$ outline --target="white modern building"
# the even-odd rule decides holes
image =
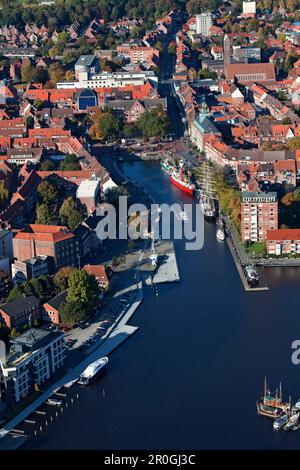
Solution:
[[[57,83],[57,88],[60,89],[88,88],[93,89],[93,88],[110,87],[123,87],[127,85],[135,85],[139,86],[143,85],[148,81],[154,85],[157,85],[158,79],[153,71],[146,71],[135,73],[127,72],[125,71],[115,72],[116,73],[108,72],[103,72],[99,74],[89,76],[88,72],[79,72],[78,77],[78,81],[66,82],[61,82]]]
[[[209,34],[209,30],[213,23],[212,20],[212,15],[210,12],[207,12],[196,15],[196,33],[201,35],[204,36],[208,36]]]
[[[80,183],[77,189],[76,195],[77,199],[79,199],[82,204],[86,206],[87,212],[90,213],[94,210],[98,202],[99,197],[100,193],[100,184],[99,180],[84,180],[80,182]]]
[[[65,357],[64,334],[61,332],[53,332],[32,328],[13,340],[10,352],[5,360],[0,361],[0,383],[2,392],[5,396],[4,399],[9,405],[15,403],[26,397],[35,387],[40,385],[47,380],[63,365]]]
[[[243,13],[244,15],[251,14],[256,14],[256,0],[243,0]]]

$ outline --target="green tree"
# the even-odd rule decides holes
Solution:
[[[9,197],[9,192],[5,185],[5,183],[4,181],[0,181],[0,207],[3,208],[7,205]]]
[[[51,160],[44,160],[41,165],[40,170],[43,171],[54,171],[56,167],[55,163]]]
[[[136,122],[136,126],[145,137],[162,137],[166,135],[170,127],[170,121],[166,113],[160,108],[148,111],[145,111]]]
[[[76,171],[81,170],[81,167],[77,156],[73,154],[70,154],[66,156],[64,160],[61,161],[59,169],[62,171]]]
[[[67,197],[69,198],[65,199],[59,211],[59,214],[62,225],[67,225],[70,230],[74,230],[82,221],[84,217],[82,212],[77,208],[75,200],[71,197]]]
[[[160,53],[164,52],[163,51],[163,45],[162,40],[161,42],[160,40],[156,42],[154,46],[155,48],[159,50]]]
[[[79,321],[87,320],[88,312],[85,307],[84,307],[78,302],[65,302],[59,306],[59,311],[61,322],[73,324]]]
[[[176,44],[175,42],[171,42],[168,47],[168,53],[174,55],[176,55]]]
[[[76,204],[74,199],[70,196],[71,197],[66,198],[63,203],[59,211],[59,215],[62,225],[66,225],[68,221],[68,218],[71,212],[76,209]]]
[[[34,101],[33,105],[37,110],[41,110],[44,106],[44,102],[45,101],[41,100],[38,99]]]
[[[52,224],[54,218],[53,214],[50,210],[48,205],[44,203],[39,205],[38,205],[36,209],[36,222],[37,224],[46,225],[51,225],[51,222]]]
[[[91,138],[96,139],[104,140],[111,139],[115,139],[119,137],[121,128],[121,123],[119,119],[110,111],[104,111],[100,110],[96,112],[92,118],[92,124],[89,130],[89,135],[90,133]]]
[[[61,65],[57,63],[54,63],[49,66],[49,77],[52,84],[54,86],[59,82],[64,81],[65,75],[65,70]]]
[[[44,181],[38,185],[37,191],[44,204],[48,204],[53,203],[56,199],[58,194],[58,190],[57,189],[53,184],[48,181]]]
[[[15,339],[18,335],[19,337],[19,334],[15,328],[12,328],[10,332],[10,335],[9,335],[11,339]]]
[[[85,307],[89,310],[94,308],[98,303],[100,293],[100,289],[97,281],[95,277],[89,274],[83,270],[78,270],[71,272],[68,283],[68,293],[66,298],[67,302],[72,302],[79,303]]]
[[[21,67],[21,74],[22,82],[24,82],[29,83],[31,80],[32,82],[32,78],[34,70],[34,69],[31,65],[30,61],[24,61]]]
[[[71,273],[77,269],[78,268],[70,267],[65,267],[63,268],[62,268],[55,274],[54,279],[54,284],[59,292],[62,292],[66,290],[68,286],[68,280],[70,276]]]
[[[7,298],[7,302],[11,302],[11,301],[15,300],[22,295],[23,291],[21,287],[17,284],[16,283],[12,289],[11,289]]]
[[[68,228],[72,231],[84,220],[84,216],[79,210],[75,209],[71,211],[68,217],[67,224]]]

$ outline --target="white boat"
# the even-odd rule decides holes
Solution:
[[[298,400],[295,404],[293,408],[296,410],[300,411],[300,399],[298,399]]]
[[[297,426],[299,422],[299,418],[300,414],[299,412],[297,412],[290,417],[287,422],[283,428],[286,431],[294,430],[292,429]]]
[[[218,240],[223,241],[225,240],[225,233],[223,229],[219,227],[218,226],[216,233],[216,237]]]
[[[250,285],[255,285],[258,283],[259,279],[258,274],[255,268],[251,265],[246,265],[245,268],[245,273],[247,280]]]
[[[109,359],[107,358],[109,357],[102,357],[89,365],[80,376],[78,382],[79,384],[83,385],[87,385],[91,383],[103,370],[107,364]]]
[[[61,406],[62,404],[62,400],[57,399],[53,398],[49,398],[47,401],[48,404],[56,406]]]
[[[78,378],[75,379],[70,381],[64,384],[64,387],[69,389],[70,388],[77,383],[78,379]]]
[[[222,241],[224,241],[226,236],[225,234],[224,223],[222,219],[220,217],[217,221],[216,226],[216,236],[217,240]]]
[[[287,422],[289,417],[288,414],[285,414],[274,420],[273,425],[274,430],[278,431],[279,430],[284,426],[285,426]]]

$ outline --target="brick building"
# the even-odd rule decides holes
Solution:
[[[8,328],[14,328],[18,330],[30,322],[40,317],[40,303],[38,299],[34,296],[29,296],[27,297],[21,296],[11,302],[1,305],[0,310],[0,316],[2,317],[2,321],[6,324]]]
[[[88,264],[83,267],[83,268],[88,274],[93,275],[94,275],[98,283],[100,288],[105,291],[108,291],[109,287],[109,282],[104,265],[92,265]]]
[[[277,194],[273,192],[266,193],[262,192],[242,192],[241,201],[241,225],[242,241],[248,241],[261,242],[265,240],[267,235],[268,230],[278,230],[278,205]]]
[[[282,229],[280,230],[267,230],[266,246],[267,254],[272,255],[278,256],[289,255],[300,255],[300,229]]]
[[[47,302],[43,304],[43,319],[46,321],[50,321],[55,324],[59,324],[60,322],[59,309],[60,305],[64,303],[66,299],[67,294],[67,290],[59,294]]]
[[[77,264],[76,239],[73,233],[66,226],[54,226],[31,224],[28,229],[20,232],[16,234],[13,240],[13,246],[14,256],[17,261],[23,261],[40,256],[45,255],[50,257],[55,268],[58,269],[65,266],[74,266]]]

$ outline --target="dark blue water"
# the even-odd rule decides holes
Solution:
[[[270,292],[245,293],[226,243],[216,241],[214,224],[206,223],[204,248],[199,252],[185,251],[183,241],[175,241],[178,265],[180,269],[181,283],[159,287],[159,297],[155,297],[152,288],[145,289],[145,300],[130,322],[140,327],[139,331],[111,355],[109,368],[104,376],[91,387],[82,390],[79,404],[67,412],[40,437],[30,441],[27,448],[55,449],[270,449],[300,449],[300,433],[273,432],[271,420],[257,416],[255,403],[261,393],[265,374],[274,387],[281,379],[287,399],[290,394],[296,401],[300,396],[300,366],[294,366],[291,361],[291,342],[300,337],[299,283],[300,270],[277,268],[267,273]],[[124,165],[125,173],[143,184],[158,202],[191,202],[178,189],[169,186],[167,176],[160,171],[157,164],[134,163]]]

